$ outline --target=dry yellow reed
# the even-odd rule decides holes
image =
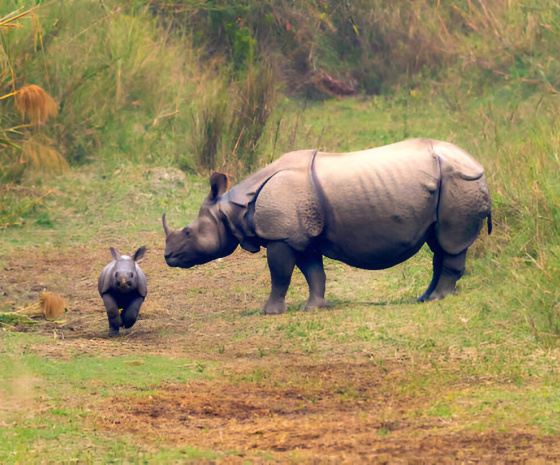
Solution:
[[[42,171],[65,172],[69,167],[67,162],[59,152],[53,148],[36,140],[32,139],[22,143],[22,151],[20,157],[20,163],[25,164]]]
[[[40,299],[43,308],[44,314],[46,319],[50,320],[54,320],[61,319],[65,316],[65,311],[68,306],[66,299],[59,295],[55,293],[49,292],[43,292]]]
[[[22,115],[22,119],[28,117],[32,124],[36,126],[43,124],[52,116],[56,116],[58,113],[57,105],[51,96],[43,89],[39,86],[35,85],[29,85],[20,88],[15,97],[15,105]]]
[[[43,316],[49,320],[56,320],[64,318],[66,310],[68,306],[66,299],[58,294],[50,292],[43,292],[39,300],[25,307],[20,308],[17,312],[19,314],[23,314],[30,317],[38,317]]]

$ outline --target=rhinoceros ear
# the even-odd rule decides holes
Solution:
[[[112,247],[110,247],[110,250],[114,260],[118,260],[120,257],[120,255],[116,249]]]
[[[133,259],[135,262],[141,259],[144,255],[146,251],[146,246],[141,246],[135,253]]]
[[[227,190],[229,186],[229,179],[227,175],[219,172],[216,172],[211,175],[210,180],[211,190],[210,199],[214,200],[223,195]]]

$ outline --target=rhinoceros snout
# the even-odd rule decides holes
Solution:
[[[169,253],[164,255],[165,260],[168,266],[176,266],[176,261],[177,261],[175,257],[173,257],[173,253]]]

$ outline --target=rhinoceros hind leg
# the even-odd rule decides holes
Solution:
[[[418,301],[422,302],[430,300],[430,297],[437,285],[441,276],[442,269],[442,265],[444,253],[439,246],[436,250],[430,246],[432,250],[433,254],[433,274],[431,282],[427,289],[418,299]]]
[[[417,299],[421,302],[431,300],[440,300],[449,295],[455,295],[456,283],[464,273],[467,248],[461,253],[455,255],[449,254],[443,250],[433,235],[427,241],[434,255],[433,260],[433,275],[432,280],[428,288],[424,294]]]
[[[309,297],[305,305],[305,309],[311,310],[312,309],[331,306],[331,304],[325,300],[326,277],[323,264],[323,255],[316,251],[312,251],[304,254],[296,263],[296,264],[305,277],[309,287]]]
[[[283,241],[275,241],[267,244],[267,259],[271,277],[271,290],[269,298],[263,309],[263,314],[280,314],[285,312],[287,307],[285,301],[285,297],[290,284],[292,275],[296,262],[296,251]]]

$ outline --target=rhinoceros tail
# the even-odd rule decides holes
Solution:
[[[488,234],[489,236],[492,232],[493,225],[492,220],[492,216],[491,212],[490,212],[487,218],[487,222]]]

